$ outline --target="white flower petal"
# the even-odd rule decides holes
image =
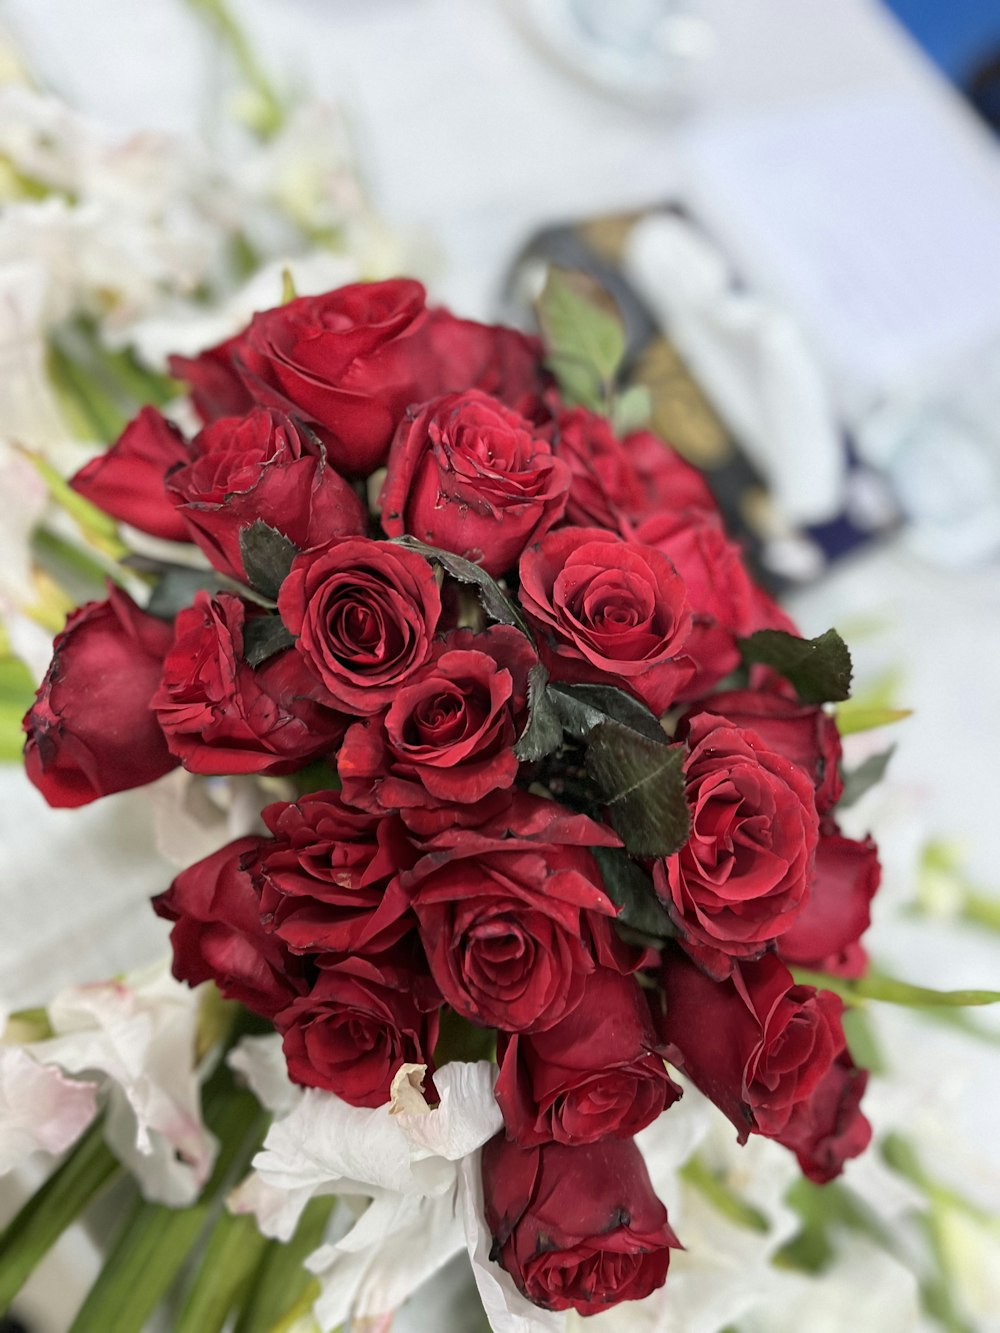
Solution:
[[[261,1036],[244,1036],[226,1056],[228,1066],[244,1078],[249,1089],[268,1112],[280,1115],[288,1113],[302,1096],[302,1089],[289,1080],[280,1034],[275,1033]]]
[[[15,1046],[0,1046],[0,1176],[19,1166],[34,1152],[60,1153],[72,1145],[95,1116],[97,1105],[97,1087],[93,1083],[71,1079],[57,1068],[41,1064],[25,1049]]]

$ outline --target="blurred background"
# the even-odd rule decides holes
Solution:
[[[223,158],[232,150],[234,121],[266,117],[269,92],[333,103],[386,264],[418,274],[436,298],[466,316],[527,324],[548,262],[589,269],[610,286],[628,322],[634,375],[648,388],[656,427],[709,474],[733,524],[808,636],[835,624],[854,651],[859,706],[913,709],[902,723],[847,738],[852,766],[894,749],[885,782],[850,810],[852,835],[875,832],[887,877],[871,935],[875,961],[894,975],[935,987],[1000,987],[1000,883],[994,842],[1000,786],[1000,146],[1000,7],[988,0],[753,0],[231,0],[247,44],[234,43],[211,0],[1,0],[3,35],[34,80],[122,140],[160,133],[196,141]],[[1,998],[13,1007],[39,1001],[59,985],[160,954],[166,936],[145,902],[169,877],[144,796],[130,792],[82,812],[49,811],[12,764],[2,768]],[[1000,1210],[1000,1026],[991,1013],[947,1025],[880,1010],[880,1035],[911,1063],[910,1111],[936,1117],[949,1154],[942,1170],[986,1206]],[[258,170],[302,208],[330,163],[272,154]],[[137,323],[137,342],[155,362],[161,327]]]

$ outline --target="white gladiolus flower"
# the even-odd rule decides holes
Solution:
[[[23,1047],[0,1045],[0,1176],[23,1165],[37,1150],[56,1155],[71,1146],[89,1125],[97,1110],[97,1084],[68,1078],[58,1067],[41,1063]]]
[[[217,1146],[201,1119],[199,1080],[195,1060],[200,993],[172,979],[166,962],[122,980],[72,987],[58,994],[47,1010],[54,1036],[24,1048],[40,1064],[94,1081],[106,1102],[105,1136],[110,1148],[137,1180],[146,1198],[178,1207],[192,1203],[211,1171]]]

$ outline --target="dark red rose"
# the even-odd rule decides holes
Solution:
[[[670,559],[683,579],[693,615],[693,627],[684,649],[696,664],[697,674],[685,688],[687,698],[710,689],[740,664],[737,638],[750,634],[757,626],[758,592],[746,569],[739,546],[727,538],[720,514],[704,509],[678,509],[663,512],[643,522],[635,531],[634,539],[660,551]]]
[[[279,940],[265,933],[259,920],[259,903],[251,875],[264,840],[247,836],[233,842],[181,872],[167,891],[152,899],[156,914],[174,923],[171,933],[174,977],[193,986],[212,979],[225,998],[239,1001],[253,1012],[271,1019],[306,988],[303,962],[292,956]]]
[[[413,994],[413,978],[386,960],[354,957],[321,968],[311,990],[277,1016],[276,1025],[281,1032],[289,1076],[300,1084],[324,1088],[355,1106],[376,1107],[389,1101],[391,1081],[403,1063],[429,1064],[438,1033],[438,1012],[423,1009]]]
[[[751,1131],[773,1138],[797,1152],[804,1172],[813,1180],[828,1179],[841,1170],[845,1157],[857,1155],[866,1145],[871,1131],[857,1109],[864,1077],[849,1061],[841,1019],[844,1002],[830,992],[796,984],[787,968],[773,954],[739,966],[728,981],[715,982],[674,948],[664,953],[661,973],[664,1007],[662,1030],[670,1058],[736,1125],[742,1143]]]
[[[881,872],[876,844],[869,836],[861,842],[846,838],[831,824],[823,824],[817,848],[814,880],[806,905],[789,930],[782,935],[777,948],[781,957],[791,964],[850,978],[862,976],[867,968],[867,956],[859,940],[870,924],[870,904],[880,884]]]
[[[513,748],[527,720],[527,674],[537,660],[529,641],[518,630],[498,625],[477,636],[466,630],[454,631],[435,646],[432,659],[397,694],[385,715],[349,727],[337,761],[345,799],[364,808],[394,810],[479,802],[493,792],[513,786],[519,767]]]
[[[426,341],[432,362],[426,373],[427,391],[421,395],[422,399],[474,389],[482,390],[522,415],[538,421],[544,413],[543,397],[553,379],[543,368],[543,348],[540,340],[504,326],[486,325],[456,317],[446,309],[432,309],[420,336]]]
[[[188,384],[195,409],[203,422],[210,422],[222,417],[239,416],[250,410],[254,401],[237,366],[236,356],[243,343],[245,335],[242,331],[193,357],[171,356],[169,362],[170,374]]]
[[[584,527],[600,527],[631,536],[631,527],[656,514],[690,506],[714,513],[716,506],[702,477],[667,446],[647,432],[637,432],[620,441],[606,418],[581,408],[561,409],[551,432],[556,455],[568,464],[572,477],[566,511],[566,521]]]
[[[728,976],[734,959],[757,957],[792,924],[803,909],[813,876],[818,830],[812,784],[801,768],[765,745],[754,732],[733,727],[724,720],[703,713],[691,721],[688,742],[691,751],[685,765],[687,798],[692,824],[690,837],[682,850],[656,863],[653,882],[679,930],[684,947],[714,976]]]
[[[293,803],[278,802],[264,809],[263,818],[275,841],[263,845],[260,866],[260,903],[262,923],[296,952],[326,952],[364,954],[384,951],[414,925],[406,898],[391,889],[399,873],[417,859],[398,818],[370,814],[347,806],[337,791],[309,793]]]
[[[631,1138],[680,1096],[680,1090],[667,1075],[645,994],[635,978],[603,967],[589,976],[581,1003],[553,1028],[530,1036],[501,1034],[498,1047],[499,1077],[494,1091],[503,1114],[508,1137],[527,1148],[552,1140],[570,1145],[596,1142],[608,1138]]]
[[[634,523],[664,510],[681,509],[702,509],[716,513],[717,506],[711,491],[703,475],[667,443],[649,431],[639,430],[624,437],[623,444],[633,467],[639,476],[644,497],[643,507],[627,516]]]
[[[319,433],[335,466],[349,475],[364,475],[383,465],[395,429],[409,403],[422,400],[427,352],[422,339],[414,337],[426,324],[425,293],[419,282],[398,279],[384,282],[353,284],[319,296],[303,297],[254,316],[237,349],[237,361],[245,382],[255,401],[306,419]]]
[[[185,525],[166,491],[165,476],[169,469],[190,459],[189,447],[180,431],[154,408],[146,405],[126,428],[114,445],[86,464],[70,480],[71,487],[88,500],[118,520],[164,540],[189,541]]]
[[[284,624],[298,637],[296,648],[333,705],[353,714],[369,715],[380,711],[393,700],[397,691],[429,659],[441,609],[441,598],[431,565],[421,557],[389,542],[347,538],[333,542],[328,549],[298,555],[279,592],[279,610]]]
[[[390,536],[408,535],[471,560],[496,576],[513,567],[527,544],[544,533],[563,513],[569,481],[568,467],[552,455],[551,447],[531,422],[477,389],[432,400],[399,424],[389,457],[388,472],[380,499],[383,527]]]
[[[814,783],[817,810],[822,815],[832,808],[840,798],[842,785],[839,769],[841,742],[835,719],[820,707],[801,703],[793,698],[763,690],[740,690],[719,693],[696,704],[679,727],[678,735],[684,736],[688,719],[702,712],[725,718],[736,727],[755,732],[769,749],[783,755],[801,767]]]
[[[176,616],[174,642],[163,664],[162,682],[150,702],[171,750],[190,772],[209,774],[288,773],[335,749],[343,734],[343,718],[308,697],[314,684],[299,655],[290,648],[271,656],[254,669],[244,659],[245,639],[256,610],[232,594],[199,592],[192,606]]]
[[[634,1140],[607,1140],[597,1144],[571,1147],[556,1143],[523,1149],[507,1141],[501,1132],[483,1148],[482,1169],[486,1223],[494,1239],[491,1257],[509,1273],[520,1291],[538,1307],[553,1310],[575,1309],[582,1315],[596,1314],[626,1300],[642,1300],[666,1281],[670,1249],[681,1247],[668,1222],[667,1211],[653,1191],[643,1158]]]
[[[588,847],[621,845],[612,831],[545,799],[517,791],[508,809],[479,828],[452,827],[425,842],[425,855],[400,880],[411,897],[432,974],[444,998],[461,1015],[482,1026],[496,1026],[510,1033],[550,1028],[580,1003],[587,981],[599,963],[615,963],[620,956],[609,925],[617,910],[603,889],[600,872]]]
[[[167,486],[187,527],[186,538],[195,540],[215,567],[239,581],[247,581],[240,546],[240,531],[259,519],[283,534],[299,549],[325,544],[333,537],[363,534],[368,516],[353,488],[327,463],[322,447],[289,418],[266,408],[255,408],[245,416],[221,418],[204,428],[194,440],[194,458],[171,475]]]
[[[667,710],[694,672],[685,648],[693,624],[684,584],[671,562],[657,550],[620,539],[601,529],[565,527],[552,532],[526,550],[520,562],[520,599],[525,612],[539,630],[539,649],[554,679],[581,682],[611,683],[637,696],[659,715]]]
[[[177,766],[149,706],[172,635],[171,627],[140,610],[124,592],[111,586],[107,601],[89,603],[72,612],[53,645],[53,659],[23,724],[26,732],[25,761],[27,775],[52,807],[77,807],[105,795],[147,784]]]

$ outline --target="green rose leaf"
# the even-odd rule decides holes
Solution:
[[[558,715],[551,702],[547,691],[548,673],[540,662],[530,669],[528,680],[528,721],[515,747],[515,755],[521,762],[534,762],[553,752],[562,743],[562,726]]]
[[[296,639],[286,628],[278,616],[265,615],[252,617],[245,622],[243,635],[244,641],[244,658],[251,667],[256,668],[275,654],[293,645]]]
[[[581,272],[551,267],[543,290],[537,302],[537,315],[546,352],[546,364],[556,377],[563,397],[569,405],[604,412],[611,404],[616,376],[626,351],[626,338],[622,321],[611,298],[595,280]]]
[[[276,600],[281,584],[288,573],[298,550],[290,540],[277,530],[260,519],[256,519],[252,524],[241,529],[239,535],[240,550],[246,575],[252,587],[267,597]]]
[[[852,674],[852,664],[847,646],[836,630],[831,629],[810,641],[783,631],[764,629],[738,641],[745,664],[768,665],[792,683],[802,703],[814,704],[844,700],[849,696]]]
[[[590,849],[600,867],[603,881],[608,895],[619,909],[617,920],[646,936],[661,940],[672,937],[675,933],[669,917],[656,895],[651,876],[624,851],[614,848],[597,847]]]
[[[601,723],[610,720],[618,722],[654,742],[661,744],[666,743],[666,736],[655,715],[645,706],[623,691],[612,686],[589,684],[573,684],[558,683],[549,686],[549,697],[565,731],[576,739],[585,739]]]
[[[465,558],[424,543],[410,536],[401,536],[390,540],[397,544],[437,564],[452,577],[463,583],[475,585],[483,608],[490,618],[500,623],[516,628],[530,638],[529,629],[519,609],[501,588],[495,579],[480,567]]]
[[[639,857],[669,856],[685,844],[690,832],[690,816],[686,800],[683,767],[685,752],[683,747],[653,740],[616,721],[608,720],[599,724],[588,736],[586,767],[603,792],[611,823],[629,851]]]
[[[855,769],[844,774],[842,794],[838,803],[838,809],[847,808],[855,803],[872,787],[881,781],[885,774],[889,762],[895,750],[895,745],[885,751],[869,756]]]

